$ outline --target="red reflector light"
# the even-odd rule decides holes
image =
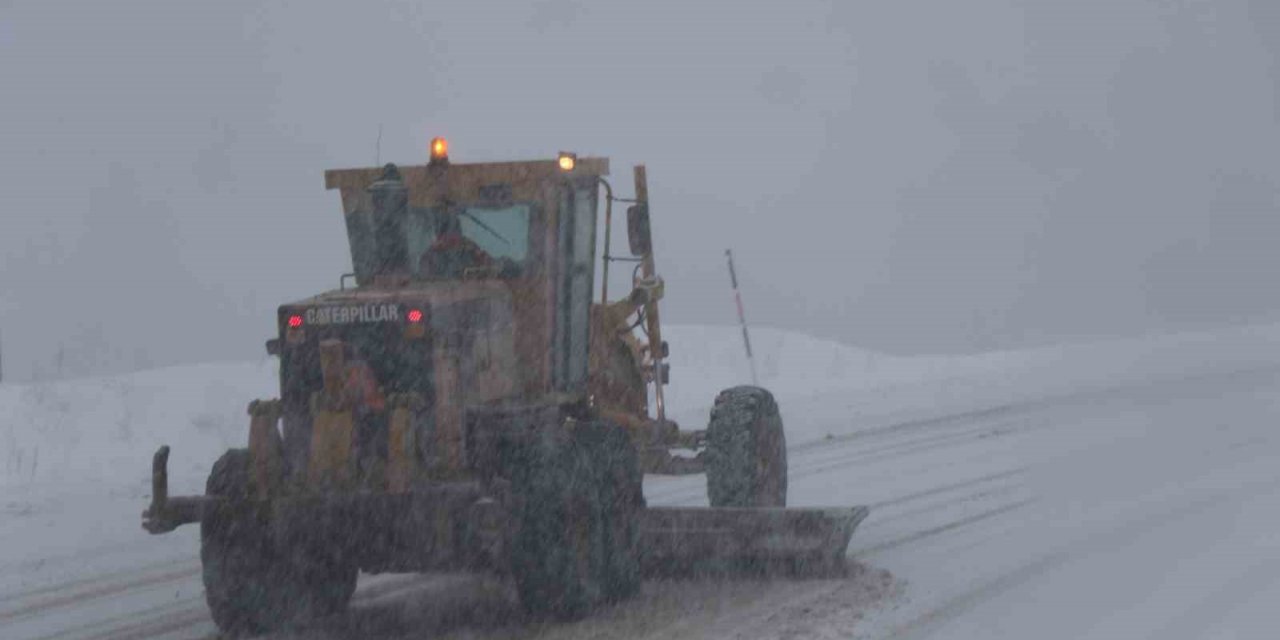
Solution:
[[[287,322],[288,328],[300,328],[303,324],[303,319],[301,315],[293,315],[288,318]]]
[[[423,317],[423,311],[416,309],[412,309],[407,314],[407,320],[411,323],[418,323],[422,321]]]

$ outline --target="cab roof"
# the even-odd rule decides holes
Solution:
[[[572,171],[561,171],[557,160],[481,163],[446,163],[426,165],[398,166],[398,170],[409,193],[410,206],[429,207],[443,199],[458,202],[470,202],[491,199],[485,190],[506,190],[508,197],[518,200],[532,200],[540,197],[541,184],[549,179],[566,178],[572,180],[597,178],[609,174],[609,160],[605,158],[578,158],[576,166]],[[339,189],[345,205],[353,204],[370,185],[382,177],[384,169],[380,167],[329,170],[325,172],[325,189]],[[353,209],[349,206],[345,206],[348,212]]]

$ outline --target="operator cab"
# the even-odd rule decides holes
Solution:
[[[555,161],[449,164],[445,140],[436,138],[431,145],[431,162],[425,166],[398,167],[390,163],[379,170],[361,169],[326,171],[327,188],[341,190],[356,286],[405,287],[419,282],[483,279],[525,281],[567,277],[580,281],[567,285],[575,288],[584,285],[587,299],[590,295],[600,177],[609,173],[606,159],[578,159],[570,153]]]
[[[346,221],[355,275],[360,286],[388,277],[417,281],[480,278],[514,279],[534,274],[538,232],[545,228],[545,209],[535,201],[515,202],[510,197],[510,189],[497,184],[477,193],[475,200],[468,202],[443,201],[411,204],[403,176],[395,165],[386,165],[379,179],[369,187],[368,206],[347,212]]]
[[[426,165],[332,170],[325,173],[327,189],[340,191],[356,286],[281,307],[281,343],[284,359],[309,368],[320,339],[360,340],[388,355],[381,361],[424,360],[421,355],[407,353],[417,348],[458,350],[476,341],[448,336],[499,335],[503,344],[512,344],[514,352],[498,361],[482,353],[474,360],[468,352],[461,365],[464,377],[492,365],[516,377],[517,396],[536,396],[550,392],[586,393],[600,179],[609,172],[607,159],[574,157],[568,165],[559,159],[489,163],[449,163],[445,141],[432,140],[430,160]],[[393,308],[401,312],[393,319],[358,320],[324,328],[305,321],[308,313],[324,312],[325,307]],[[420,392],[431,379],[408,369],[438,369],[440,358],[428,355],[426,364],[397,366],[378,375],[389,392]],[[289,319],[300,315],[306,325],[290,339]],[[309,378],[297,397],[313,391],[319,381]],[[421,314],[418,328],[405,314],[415,311]],[[290,350],[303,358],[289,358]]]

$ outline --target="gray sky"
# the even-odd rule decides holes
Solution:
[[[66,376],[192,361],[259,358],[278,304],[332,287],[350,266],[336,195],[322,190],[323,169],[373,164],[379,124],[383,162],[422,163],[430,136],[446,135],[456,161],[552,157],[560,148],[613,157],[616,184],[627,185],[632,162],[648,163],[660,268],[668,282],[667,320],[731,324],[734,316],[722,255],[728,245],[738,254],[750,318],[895,352],[962,351],[1276,317],[1280,230],[1277,96],[1280,14],[1273,2],[1161,0],[696,3],[673,1],[496,3],[344,2],[0,2],[0,324],[8,380],[53,375],[60,346]]]

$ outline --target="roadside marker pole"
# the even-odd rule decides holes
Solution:
[[[749,336],[748,327],[746,320],[742,301],[739,289],[731,249],[726,249],[725,254],[727,259],[729,271],[744,343],[747,357],[750,366],[753,385],[759,386],[759,384]]]

